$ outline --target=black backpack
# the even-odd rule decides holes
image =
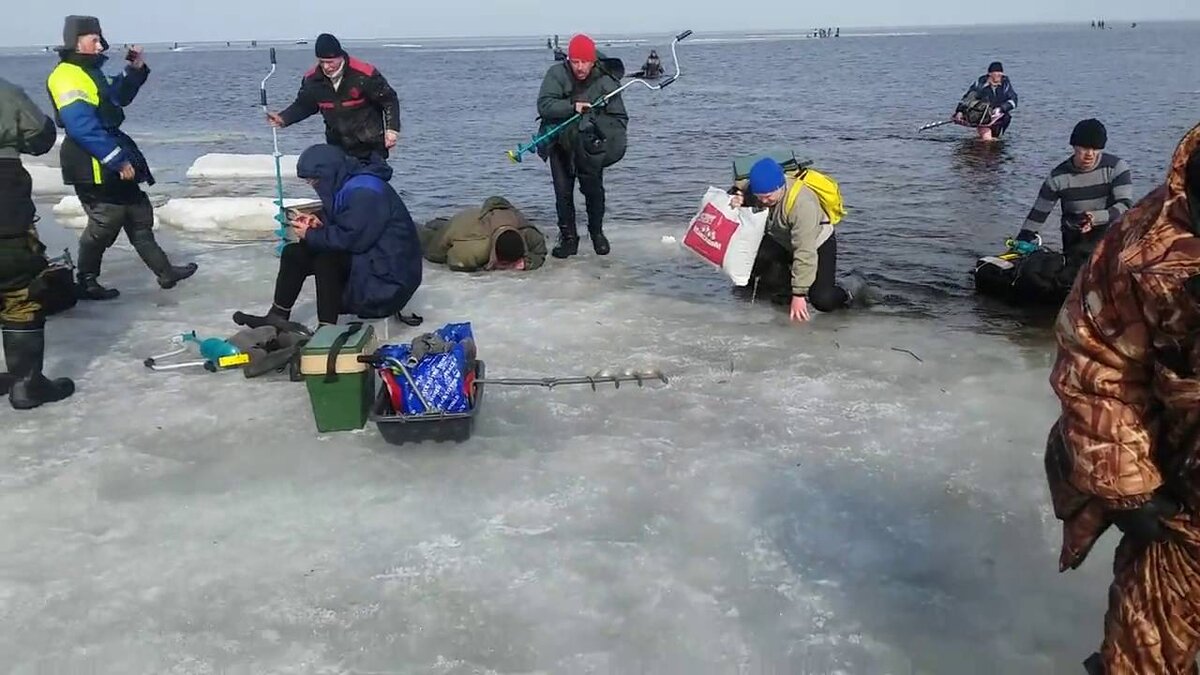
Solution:
[[[973,275],[977,292],[1017,305],[1061,305],[1071,288],[1078,266],[1068,264],[1068,260],[1059,252],[1044,247],[1020,257],[1000,256],[990,256],[979,259]]]

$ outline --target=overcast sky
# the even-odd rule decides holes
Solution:
[[[63,17],[68,14],[99,14],[106,37],[117,43],[295,38],[330,32],[346,37],[416,37],[569,34],[575,32],[610,33],[671,32],[687,27],[697,30],[807,29],[816,26],[928,26],[949,24],[1067,22],[1106,18],[1113,22],[1200,19],[1200,0],[1002,0],[984,3],[955,0],[847,0],[830,4],[800,0],[754,0],[745,4],[719,0],[469,0],[353,0],[347,3],[328,0],[173,0],[41,1],[3,0],[20,4],[19,16],[10,11],[0,26],[0,46],[59,44]]]

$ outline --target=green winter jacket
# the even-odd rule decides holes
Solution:
[[[56,140],[56,132],[53,119],[44,114],[20,87],[0,78],[0,159],[10,159],[19,158],[22,153],[33,155],[41,155],[50,151]]]
[[[628,116],[622,97],[619,93],[609,100],[605,106],[585,113],[579,123],[571,125],[552,139],[538,147],[539,156],[546,158],[550,147],[557,146],[573,154],[580,169],[597,171],[618,162],[624,155],[627,139]],[[541,123],[539,134],[573,116],[576,102],[593,102],[620,87],[625,72],[621,59],[609,58],[597,51],[597,62],[586,80],[580,81],[575,78],[568,61],[557,62],[546,71],[537,99],[537,110]]]
[[[495,237],[507,230],[516,230],[525,242],[525,271],[535,270],[544,264],[547,252],[545,237],[539,229],[527,220],[524,214],[504,198],[495,196],[486,199],[481,207],[466,209],[449,218],[438,218],[425,225],[420,232],[421,246],[427,261],[446,265],[453,270],[466,272],[492,269]]]

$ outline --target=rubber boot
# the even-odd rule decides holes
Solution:
[[[67,378],[48,379],[42,374],[45,344],[43,326],[10,327],[3,328],[3,342],[6,360],[11,373],[15,378],[9,393],[10,403],[14,409],[21,410],[32,409],[44,404],[63,400],[71,396],[75,390],[74,382]]]
[[[579,239],[574,226],[568,227],[559,225],[560,233],[557,245],[551,251],[552,256],[556,258],[563,259],[576,255],[578,252]]]
[[[195,262],[180,266],[171,265],[167,255],[158,243],[149,227],[141,227],[128,232],[129,239],[135,250],[144,263],[155,275],[159,286],[163,289],[171,289],[180,281],[190,277],[197,271],[198,267]]]
[[[273,305],[266,315],[252,315],[239,311],[234,313],[232,319],[236,325],[245,326],[253,329],[263,326],[271,326],[281,333],[291,333],[310,336],[314,333],[307,327],[299,323],[290,321],[290,311],[281,309]]]
[[[5,372],[0,374],[0,395],[8,395],[15,378],[12,374]]]
[[[601,228],[597,228],[593,229],[589,228],[589,234],[593,247],[594,251],[597,255],[604,256],[610,254],[610,245],[608,240]]]
[[[82,275],[78,278],[77,289],[77,298],[85,300],[96,300],[100,301],[114,299],[118,297],[120,293],[116,288],[106,288],[98,283],[97,275]]]
[[[874,290],[866,279],[862,275],[855,273],[851,273],[839,286],[848,294],[847,307],[856,308],[865,308],[875,304],[876,299]]]
[[[77,298],[87,300],[110,300],[119,296],[119,290],[102,287],[98,281],[105,246],[84,235],[80,241],[78,253],[77,274]],[[86,229],[85,235],[89,234]]]
[[[195,274],[198,268],[197,263],[190,263],[180,266],[168,265],[166,269],[161,273],[157,274],[157,279],[159,286],[163,289],[171,289],[180,281],[188,278]]]

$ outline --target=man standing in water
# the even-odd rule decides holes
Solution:
[[[373,154],[385,160],[399,139],[400,125],[398,96],[386,79],[374,66],[349,56],[332,34],[322,34],[316,40],[315,49],[318,65],[305,74],[295,101],[280,113],[267,113],[268,123],[280,128],[294,124],[320,112],[325,122],[327,143],[341,148],[348,154],[368,163]]]
[[[1061,402],[1061,415],[1049,434],[1044,462],[1055,514],[1064,524],[1059,570],[1076,569],[1108,528],[1114,524],[1124,535],[1117,550],[1101,649],[1084,662],[1089,673],[1108,675],[1194,675],[1200,644],[1200,404],[1200,128],[1194,127],[1177,147],[1166,182],[1132,208],[1099,243],[1067,299],[1057,324],[1058,357],[1049,380]]]
[[[958,105],[953,117],[954,121],[962,123],[973,103],[983,102],[990,108],[990,117],[974,122],[980,140],[987,141],[998,140],[1005,132],[1011,122],[1011,112],[1017,107],[1018,97],[1000,62],[996,61],[989,65],[988,72],[971,85]]]
[[[1133,191],[1130,169],[1124,160],[1113,154],[1103,152],[1107,142],[1107,130],[1097,119],[1087,119],[1079,122],[1074,128],[1069,141],[1074,154],[1053,169],[1041,187],[1037,199],[1016,239],[1023,241],[1034,241],[1040,226],[1044,224],[1057,202],[1061,200],[1061,227],[1063,252],[1069,262],[1080,267],[1112,224],[1133,205]]]
[[[173,266],[153,235],[154,214],[149,198],[139,185],[155,183],[147,162],[134,140],[119,129],[125,119],[124,107],[130,105],[150,74],[140,48],[133,46],[126,55],[127,66],[122,74],[110,78],[101,69],[108,59],[103,53],[109,47],[96,16],[68,16],[65,20],[59,64],[48,77],[47,86],[58,124],[67,133],[59,154],[64,183],[73,186],[89,219],[79,242],[78,277],[81,298],[96,300],[114,299],[120,292],[103,287],[98,283],[103,253],[114,244],[122,229],[147,267],[156,275],[159,286],[167,290],[195,273],[198,265]]]
[[[578,114],[584,114],[584,118],[538,148],[539,157],[549,161],[556,199],[556,209],[560,235],[551,255],[561,259],[578,254],[578,241],[574,197],[576,177],[585,200],[589,234],[596,255],[608,255],[611,247],[602,229],[605,212],[605,193],[602,169],[620,160],[625,151],[628,116],[620,95],[612,97],[602,109],[592,109],[591,103],[616,90],[625,71],[620,59],[608,59],[598,52],[594,43],[588,36],[581,34],[573,37],[568,45],[567,61],[550,66],[544,78],[537,100],[537,110],[542,123],[541,132]]]

